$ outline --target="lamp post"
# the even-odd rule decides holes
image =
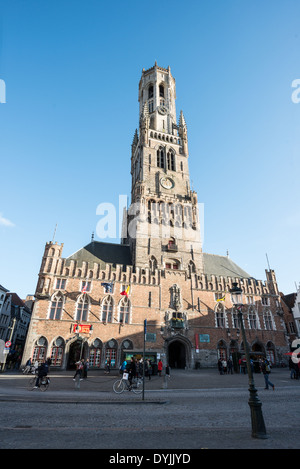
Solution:
[[[262,412],[262,404],[258,398],[257,393],[254,382],[253,373],[251,368],[250,359],[249,349],[246,337],[243,321],[242,306],[243,308],[243,298],[242,289],[238,287],[238,283],[233,283],[233,288],[229,290],[231,294],[231,300],[237,310],[238,318],[244,346],[247,367],[249,382],[249,391],[250,395],[248,403],[250,407],[251,412],[252,432],[252,438],[258,438],[263,439],[267,438],[266,430]]]

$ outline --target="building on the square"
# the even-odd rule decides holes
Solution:
[[[231,303],[229,291],[234,281],[241,285],[245,296],[244,321],[248,342],[254,358],[267,356],[274,365],[282,360],[288,348],[278,288],[274,271],[266,270],[266,281],[256,280],[227,257],[202,252],[198,195],[190,186],[187,126],[182,111],[177,122],[175,80],[169,68],[161,68],[156,64],[143,72],[139,85],[139,128],[135,131],[131,151],[131,203],[124,215],[121,244],[92,241],[69,257],[63,258],[63,244],[46,242],[36,290],[34,308],[24,358],[43,359],[50,356],[54,367],[71,368],[79,357],[89,358],[90,368],[103,368],[108,359],[113,367],[118,367],[122,360],[133,355],[138,358],[142,356],[144,336],[144,320],[147,319],[146,356],[155,364],[159,356],[172,367],[186,368],[215,366],[219,357],[233,357],[235,361],[244,351],[235,309]]]
[[[0,353],[0,362],[2,365],[2,369],[4,364],[8,367],[13,367],[18,368],[20,364],[23,352],[31,318],[31,310],[21,298],[15,293],[6,290],[0,312],[0,330],[1,350],[4,351],[3,344],[10,342],[10,346],[6,348],[7,355]],[[1,294],[3,290],[0,293]]]
[[[284,320],[287,332],[287,334],[290,346],[291,348],[294,341],[300,338],[300,285],[294,293],[289,294],[285,295],[281,294],[281,303],[284,313]]]

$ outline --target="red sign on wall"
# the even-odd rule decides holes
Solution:
[[[73,332],[78,333],[89,333],[91,328],[91,325],[87,325],[77,324],[79,325],[74,325],[73,328]]]

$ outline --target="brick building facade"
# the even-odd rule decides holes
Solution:
[[[266,281],[256,280],[237,265],[228,257],[202,253],[200,215],[196,192],[191,190],[188,163],[188,148],[187,127],[182,111],[177,124],[175,103],[176,97],[175,81],[169,69],[159,68],[155,62],[154,67],[143,71],[139,86],[139,128],[134,135],[131,152],[131,173],[132,177],[131,204],[124,214],[121,244],[115,244],[92,241],[68,258],[63,258],[63,245],[51,242],[46,243],[35,295],[35,304],[23,359],[41,359],[50,356],[53,366],[64,369],[72,367],[79,356],[89,359],[91,368],[103,368],[108,359],[115,368],[125,358],[142,356],[144,337],[144,320],[147,319],[146,356],[155,364],[159,356],[172,367],[215,366],[219,357],[233,357],[235,361],[243,352],[236,312],[231,302],[229,291],[235,281],[242,286],[245,295],[244,320],[248,342],[254,358],[265,355],[274,363],[280,362],[287,350],[287,342],[276,278],[273,270],[266,271]]]

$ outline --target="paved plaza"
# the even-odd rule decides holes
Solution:
[[[112,384],[119,376],[116,371],[106,376],[103,371],[90,371],[86,380],[80,381],[80,389],[76,389],[72,371],[50,371],[51,384],[46,392],[28,390],[29,376],[18,372],[5,372],[0,375],[0,404],[1,408],[0,441],[1,449],[20,448],[73,448],[74,444],[84,448],[105,449],[184,449],[300,449],[300,381],[291,379],[288,368],[275,368],[270,375],[276,389],[265,391],[263,374],[254,374],[255,383],[262,406],[268,437],[264,440],[251,438],[251,426],[249,405],[248,376],[239,374],[220,375],[216,369],[184,370],[172,370],[170,380],[164,377],[152,376],[151,380],[146,380],[144,397],[128,391],[119,396],[112,391]]]

